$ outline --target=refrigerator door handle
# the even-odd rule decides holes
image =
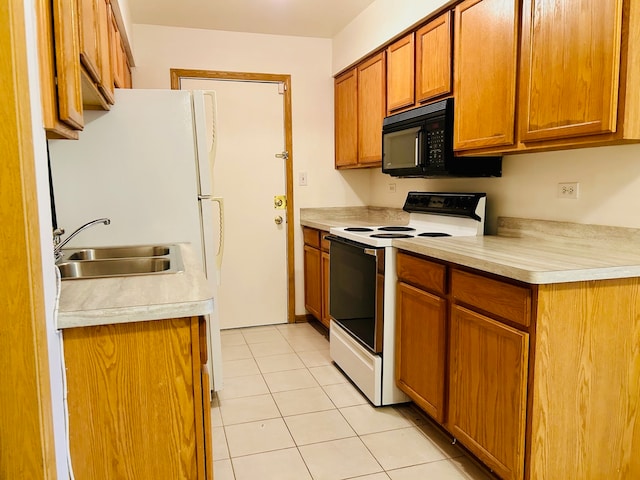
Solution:
[[[223,254],[224,244],[224,199],[221,197],[211,197],[210,200],[219,204],[219,236],[218,251],[215,258],[216,260],[217,272],[218,276],[217,280],[219,286],[221,278],[221,267]]]
[[[212,170],[215,161],[216,153],[217,127],[217,100],[215,91],[204,91],[203,94],[204,97],[208,97],[211,105],[212,118],[210,134],[212,139],[211,147],[208,153],[209,157],[209,163]]]
[[[207,195],[199,194],[198,196],[198,200],[212,200],[212,196],[211,195]]]

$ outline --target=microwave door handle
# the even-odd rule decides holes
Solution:
[[[422,130],[421,130],[416,133],[415,139],[415,143],[414,156],[415,154],[414,162],[414,166],[416,166],[417,167],[420,163],[420,157],[421,151],[420,153],[421,146]]]

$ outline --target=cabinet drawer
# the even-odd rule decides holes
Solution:
[[[320,248],[320,231],[316,229],[305,227],[303,227],[303,233],[304,243],[311,246],[315,248]]]
[[[399,278],[408,283],[428,291],[443,295],[445,294],[445,288],[446,268],[444,265],[400,252],[397,253],[397,274]]]
[[[459,301],[527,327],[530,325],[531,307],[531,291],[527,288],[454,269],[452,273],[452,296],[454,301]]]
[[[330,241],[325,238],[331,233],[323,231],[320,233],[321,237],[321,249],[324,251],[329,252],[330,250]]]

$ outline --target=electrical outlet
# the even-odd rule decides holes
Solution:
[[[388,189],[389,193],[395,193],[396,191],[396,184],[394,183],[389,183],[388,185]]]
[[[565,183],[558,183],[558,192],[557,194],[558,198],[571,199],[578,199],[579,195],[579,182],[567,182]]]
[[[307,186],[307,173],[305,172],[299,172],[299,185],[302,186]]]

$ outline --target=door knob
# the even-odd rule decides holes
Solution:
[[[282,216],[276,216],[274,219],[275,224],[278,225],[282,224],[283,223],[283,219]]]

